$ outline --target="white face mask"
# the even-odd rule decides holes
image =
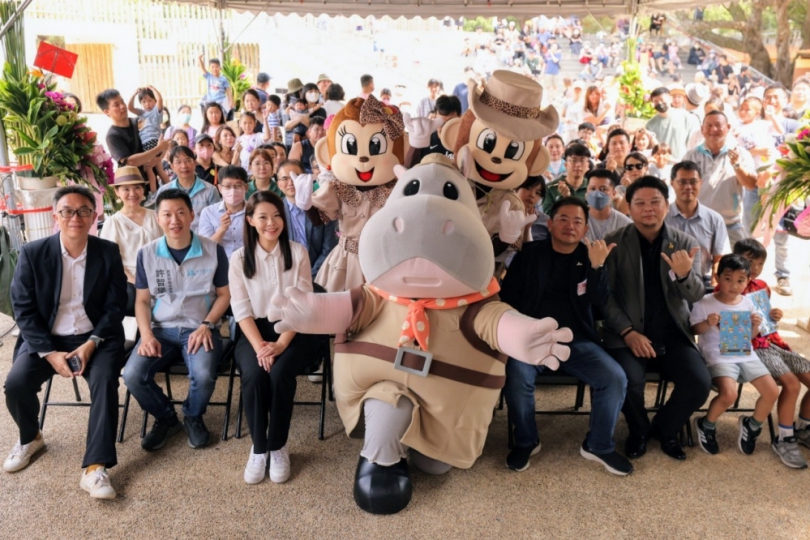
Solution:
[[[319,97],[320,97],[319,93],[314,91],[310,91],[312,92],[307,92],[305,96],[308,103],[316,103],[319,101]]]

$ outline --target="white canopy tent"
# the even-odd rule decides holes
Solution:
[[[378,17],[443,17],[512,16],[519,17],[587,15],[633,15],[639,12],[668,11],[690,8],[707,3],[693,0],[473,0],[177,0],[183,2],[206,4],[216,8],[258,13],[263,12],[270,14],[324,14],[332,16],[371,15]]]

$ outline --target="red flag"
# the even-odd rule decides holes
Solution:
[[[54,46],[42,40],[39,46],[34,65],[39,68],[67,78],[72,78],[74,71],[78,55],[72,52]]]

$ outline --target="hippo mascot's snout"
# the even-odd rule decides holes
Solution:
[[[505,382],[505,357],[555,369],[568,358],[569,348],[562,344],[573,339],[570,329],[558,329],[554,319],[538,320],[523,316],[498,299],[499,284],[492,276],[495,263],[490,237],[481,220],[473,191],[464,176],[447,157],[432,155],[410,170],[396,166],[397,181],[385,205],[369,220],[359,240],[359,263],[368,284],[342,293],[312,294],[292,288],[274,298],[267,318],[276,322],[276,331],[335,334],[334,389],[339,413],[349,436],[365,439],[355,476],[354,498],[360,508],[374,514],[394,514],[409,505],[413,490],[408,461],[426,474],[446,474],[452,467],[470,468],[480,456],[499,393]],[[470,161],[461,156],[462,169]]]

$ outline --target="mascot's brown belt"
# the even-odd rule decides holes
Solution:
[[[359,244],[357,240],[354,238],[346,236],[341,236],[337,244],[346,251],[350,253],[358,254],[358,248]]]
[[[433,358],[429,366],[429,370],[421,376],[433,375],[465,384],[490,389],[501,389],[505,382],[505,376],[479,372],[471,369],[441,361]],[[486,304],[499,298],[492,296],[468,306],[461,318],[459,328],[467,341],[476,349],[490,356],[495,360],[505,364],[506,356],[492,349],[476,335],[473,324],[478,311]],[[358,341],[341,341],[337,337],[334,345],[336,353],[364,355],[391,363],[395,363],[399,350],[385,345]],[[401,365],[413,371],[423,372],[427,358],[417,353],[403,352],[401,360]],[[358,288],[351,291],[356,296],[359,292]]]

